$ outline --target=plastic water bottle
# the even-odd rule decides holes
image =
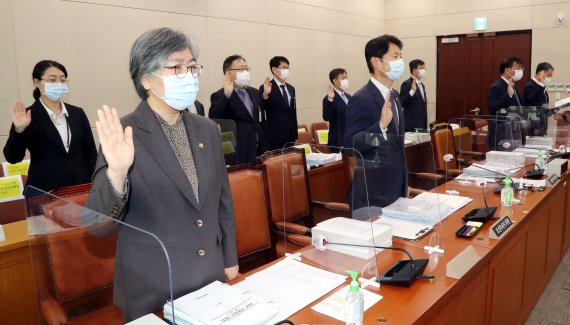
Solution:
[[[349,290],[345,298],[344,311],[345,309],[345,319],[346,325],[362,325],[363,321],[364,305],[364,300],[363,295],[360,291],[359,285],[357,281],[357,277],[358,273],[354,271],[345,271],[351,275],[352,279]]]
[[[512,205],[513,197],[513,189],[511,186],[511,181],[509,177],[505,178],[505,182],[504,186],[501,191],[501,202],[502,206],[510,206]]]

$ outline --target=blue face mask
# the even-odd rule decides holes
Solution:
[[[179,78],[175,75],[162,76],[156,75],[162,77],[164,86],[164,97],[157,96],[164,100],[169,106],[177,110],[183,110],[188,108],[195,102],[199,88],[199,79],[194,77],[189,71],[184,78]]]
[[[388,78],[394,81],[398,80],[403,74],[404,72],[404,68],[405,64],[403,59],[399,59],[394,61],[388,61],[391,70],[387,72],[382,70],[386,75]]]
[[[67,84],[61,83],[45,83],[44,86],[45,86],[45,90],[44,95],[54,102],[58,102],[59,101],[68,94],[68,89]]]

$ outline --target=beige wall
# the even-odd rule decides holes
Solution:
[[[138,101],[128,74],[128,53],[133,40],[144,31],[157,26],[170,26],[195,34],[202,50],[199,61],[207,68],[202,78],[199,99],[209,108],[209,95],[222,86],[221,63],[226,56],[236,53],[244,55],[252,68],[252,85],[257,86],[269,75],[268,60],[274,55],[284,55],[291,60],[291,83],[297,87],[299,123],[309,123],[321,120],[321,102],[328,79],[328,70],[341,65],[348,69],[352,92],[358,89],[368,78],[363,56],[363,46],[370,38],[387,32],[399,36],[404,42],[403,56],[407,62],[414,58],[422,58],[427,64],[428,74],[425,81],[428,92],[429,119],[434,120],[436,101],[436,35],[472,33],[473,17],[487,16],[488,31],[532,29],[532,61],[529,71],[540,61],[547,60],[556,67],[554,83],[570,83],[570,66],[565,64],[570,56],[570,25],[567,21],[560,27],[555,18],[560,11],[570,16],[570,1],[540,0],[406,0],[190,0],[0,0],[0,62],[4,63],[0,82],[0,146],[4,147],[10,124],[10,108],[14,100],[20,98],[28,105],[32,103],[31,70],[37,61],[48,58],[58,60],[68,68],[71,82],[68,102],[85,108],[93,126],[97,109],[103,104],[114,105],[123,115],[133,110]]]
[[[268,60],[275,55],[285,55],[291,62],[291,82],[297,89],[299,123],[308,123],[321,120],[321,101],[326,92],[328,73],[332,68],[342,66],[348,69],[353,89],[365,82],[368,76],[363,56],[364,43],[371,38],[384,33],[384,0],[161,0],[0,0],[0,62],[4,63],[0,83],[0,147],[4,146],[11,121],[10,109],[13,102],[20,97],[28,106],[33,102],[31,74],[34,64],[43,59],[54,59],[64,64],[69,72],[70,94],[66,101],[86,109],[93,128],[97,109],[103,104],[113,105],[124,115],[134,109],[139,101],[128,75],[128,54],[133,41],[143,32],[154,27],[169,26],[194,34],[198,40],[201,52],[200,61],[206,69],[201,80],[199,99],[209,109],[209,95],[222,87],[222,60],[229,55],[237,53],[244,55],[252,69],[252,86],[259,86],[269,73]]]
[[[402,38],[404,45],[403,54],[407,62],[415,58],[422,58],[426,63],[427,76],[425,82],[428,95],[428,120],[435,120],[437,46],[435,37],[442,35],[464,34],[473,32],[473,23],[475,17],[487,17],[487,32],[532,29],[532,62],[526,65],[525,73],[534,72],[537,63],[548,60],[555,68],[554,83],[570,83],[570,67],[567,63],[570,56],[570,25],[567,20],[562,26],[557,23],[556,18],[559,12],[570,17],[570,1],[542,0],[437,0],[385,0],[385,25],[386,31]],[[555,100],[556,95],[551,95],[551,100]],[[562,92],[562,98],[568,96]]]

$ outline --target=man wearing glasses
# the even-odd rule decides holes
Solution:
[[[297,129],[296,102],[295,88],[285,81],[289,78],[289,63],[288,59],[282,56],[275,56],[269,61],[270,69],[274,77],[270,82],[267,78],[264,84],[260,86],[260,93],[263,93],[263,104],[267,117],[267,136],[271,150],[280,149],[295,142],[298,136]]]
[[[234,121],[236,125],[237,149],[237,164],[250,163],[255,163],[257,157],[266,151],[268,147],[263,127],[265,121],[265,117],[261,108],[260,97],[258,90],[250,86],[250,69],[245,59],[239,55],[231,55],[223,61],[224,87],[211,94],[211,107],[208,114],[210,118],[223,119],[230,119]],[[269,91],[263,94],[265,96],[269,95]]]

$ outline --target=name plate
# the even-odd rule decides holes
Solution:
[[[22,194],[23,190],[23,184],[21,176],[19,175],[16,176],[0,177],[0,202],[6,202],[18,200],[25,198]]]
[[[499,238],[510,230],[513,224],[511,220],[507,215],[499,220],[494,224],[493,224],[489,230],[489,238],[498,240]]]
[[[5,162],[2,163],[3,173],[4,171],[4,176],[26,175],[27,177],[29,167],[30,165],[30,160],[24,160],[19,163],[13,164],[12,164]]]

